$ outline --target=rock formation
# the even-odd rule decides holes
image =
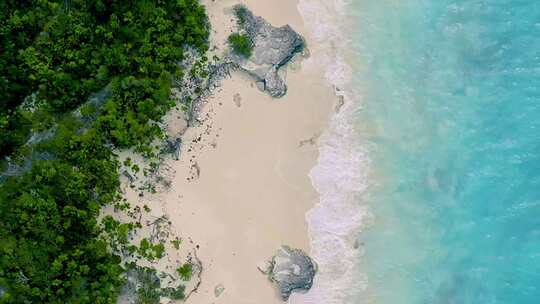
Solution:
[[[255,78],[258,87],[268,92],[272,97],[279,98],[286,94],[287,88],[284,80],[279,74],[280,68],[290,61],[293,56],[298,53],[303,51],[305,47],[304,39],[288,25],[283,26],[278,28],[274,27],[261,17],[255,15],[242,5],[237,5],[234,9],[239,19],[239,26],[241,31],[246,33],[250,39],[253,46],[252,54],[247,60],[239,55],[232,55],[232,59],[240,68]]]
[[[288,300],[290,294],[294,291],[308,291],[312,286],[314,277],[317,271],[317,267],[314,261],[305,253],[299,249],[294,249],[287,246],[282,246],[273,257],[269,264],[267,269],[262,272],[266,273],[271,281],[276,283],[281,296],[284,301]]]

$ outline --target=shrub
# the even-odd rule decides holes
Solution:
[[[229,36],[228,40],[229,44],[235,53],[242,56],[246,58],[250,57],[252,53],[253,45],[251,40],[247,34],[244,34],[234,33]]]
[[[181,243],[182,242],[181,239],[177,238],[176,239],[171,241],[171,242],[176,250],[179,250]]]
[[[243,26],[245,24],[247,13],[248,15],[248,11],[246,7],[242,5],[238,5],[234,7],[234,13],[237,19],[239,25]]]
[[[181,279],[185,281],[189,281],[191,278],[193,274],[193,269],[192,264],[188,263],[185,263],[177,269],[177,271]]]
[[[131,226],[108,219],[104,221],[105,228],[98,225],[101,206],[119,201],[119,163],[110,143],[122,148],[146,146],[161,134],[157,121],[174,105],[169,99],[171,78],[181,76],[183,72],[177,63],[184,57],[185,46],[192,46],[202,53],[208,50],[208,21],[204,8],[197,0],[165,1],[76,1],[41,0],[37,1],[0,1],[0,158],[32,149],[42,155],[25,173],[0,180],[0,303],[116,303],[121,286],[125,283],[121,257],[113,252],[109,240],[103,240],[103,234],[108,234],[116,244],[125,245]],[[70,113],[87,101],[91,94],[99,91],[111,83],[111,94],[100,108],[83,107],[81,114],[97,119],[84,128]],[[23,146],[32,132],[45,130],[53,126],[55,131],[52,137],[31,147]],[[154,259],[164,256],[164,245],[145,241],[142,252]],[[160,287],[153,284],[145,294],[151,302],[157,298],[151,290]],[[129,245],[131,253],[141,249]]]

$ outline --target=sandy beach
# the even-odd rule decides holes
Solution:
[[[230,303],[282,303],[273,285],[258,271],[257,266],[268,260],[280,246],[285,244],[310,252],[305,213],[320,199],[312,186],[308,173],[315,164],[318,156],[317,140],[327,124],[337,98],[329,84],[325,83],[322,71],[311,58],[293,62],[286,70],[287,95],[280,99],[274,99],[258,89],[250,78],[238,72],[233,73],[232,77],[223,81],[222,85],[204,105],[199,126],[188,129],[183,138],[185,144],[179,161],[171,163],[175,174],[169,191],[163,199],[164,209],[175,228],[175,234],[191,239],[198,247],[197,255],[203,263],[202,284],[186,302],[195,304]],[[312,49],[310,37],[305,31],[295,1],[280,0],[276,1],[243,1],[255,14],[262,16],[275,26],[288,24],[307,39],[308,48]],[[233,17],[229,9],[239,1],[204,1],[214,30],[212,39],[218,48],[217,53],[223,50],[226,37],[232,31]],[[224,292],[218,296],[214,295],[216,286],[224,286]]]

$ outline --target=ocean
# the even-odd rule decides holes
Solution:
[[[291,303],[465,304],[540,303],[540,1],[524,0],[370,0],[332,1],[300,0],[299,8],[314,37],[328,48],[319,61],[327,66],[327,77],[336,87],[336,93],[347,101],[321,139],[319,162],[310,175],[314,185],[321,195],[321,201],[307,215],[313,255],[319,264],[319,272],[313,290],[306,295],[293,298]]]

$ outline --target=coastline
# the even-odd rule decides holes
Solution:
[[[201,125],[187,129],[180,161],[168,163],[175,173],[170,190],[162,195],[162,206],[177,234],[193,242],[203,266],[201,284],[196,292],[188,299],[187,303],[283,303],[274,286],[257,268],[271,257],[281,245],[289,245],[309,253],[311,247],[305,215],[320,199],[308,175],[317,162],[318,154],[317,140],[327,126],[330,116],[339,100],[331,86],[325,79],[323,66],[318,64],[312,54],[310,58],[296,58],[285,69],[288,92],[283,98],[273,99],[264,92],[259,91],[252,80],[238,72],[232,73],[232,77],[225,80],[204,105],[200,114]],[[271,2],[243,1],[254,14],[262,16],[275,26],[290,25],[306,39],[310,50],[316,46],[304,27],[295,2],[280,0]],[[239,1],[204,1],[213,27],[213,43],[221,52],[233,22],[230,8]]]
[[[540,275],[540,191],[540,142],[539,97],[540,61],[535,47],[540,41],[531,29],[538,28],[537,3],[484,3],[461,1],[245,0],[120,1],[114,5],[76,1],[9,1],[2,5],[1,66],[0,151],[0,303],[237,304],[538,303]]]
[[[350,35],[355,31],[352,3],[346,0],[339,1],[299,0],[298,8],[314,42],[313,53],[324,70],[325,81],[332,86],[339,101],[336,111],[318,142],[319,155],[316,164],[309,173],[313,186],[319,194],[320,200],[306,215],[310,239],[311,255],[318,263],[319,269],[312,288],[308,294],[297,294],[291,297],[291,304],[330,304],[357,303],[368,286],[368,277],[359,266],[359,262],[364,252],[364,244],[358,238],[361,231],[369,226],[372,216],[364,202],[369,184],[373,183],[373,177],[370,170],[371,162],[361,131],[365,126],[357,120],[356,115],[362,108],[362,85],[356,87],[353,78],[353,69],[362,70],[362,62],[357,62],[354,44]]]

